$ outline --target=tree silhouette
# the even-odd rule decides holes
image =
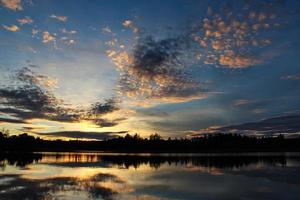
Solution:
[[[0,131],[0,152],[9,151],[20,151],[24,152],[41,151],[74,151],[81,150],[119,152],[146,152],[153,153],[172,152],[176,153],[203,152],[249,152],[268,151],[272,152],[281,151],[300,151],[300,138],[286,138],[282,135],[275,137],[263,137],[259,138],[246,136],[238,134],[219,134],[209,135],[209,134],[189,139],[185,138],[177,138],[173,139],[169,138],[166,140],[156,133],[149,136],[149,138],[143,138],[137,133],[133,135],[127,134],[123,137],[120,136],[116,138],[108,139],[101,141],[93,141],[71,140],[67,141],[63,140],[46,140],[34,137],[26,133],[18,135],[9,135],[7,131],[3,132]]]

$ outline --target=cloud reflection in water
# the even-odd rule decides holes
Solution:
[[[298,154],[255,154],[223,155],[216,154],[208,155],[172,155],[162,154],[158,155],[140,154],[108,154],[86,153],[47,153],[43,154],[1,155],[0,162],[2,169],[0,173],[0,199],[103,199],[202,199],[222,199],[225,195],[230,199],[238,199],[242,198],[253,199],[264,199],[268,198],[277,199],[294,199],[299,193],[300,178],[299,173],[300,160]]]

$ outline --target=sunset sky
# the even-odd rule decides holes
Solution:
[[[280,123],[285,120],[287,126],[279,131],[295,134],[300,132],[300,127],[292,123],[299,122],[300,117],[286,120],[283,116],[300,116],[300,1],[296,0],[246,0],[242,1],[176,0],[94,0],[0,0],[0,73],[0,128],[9,129],[12,134],[27,133],[44,138],[57,139],[104,139],[127,133],[138,133],[145,137],[153,133],[158,133],[165,137],[183,137],[219,131],[238,132],[261,134],[275,133],[279,126],[272,126],[280,118]],[[255,128],[244,128],[243,124],[256,121]],[[268,122],[268,131],[260,124]]]

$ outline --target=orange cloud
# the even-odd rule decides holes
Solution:
[[[219,61],[219,62],[221,65],[225,65],[229,67],[230,68],[244,68],[255,65],[262,63],[262,61],[258,59],[253,57],[249,57],[240,55],[221,55]]]
[[[20,28],[18,26],[14,25],[9,26],[3,25],[3,27],[7,30],[12,32],[16,32],[20,31]]]
[[[122,24],[123,26],[127,28],[131,28],[133,33],[138,33],[139,32],[139,28],[135,26],[131,20],[125,20]]]
[[[3,6],[7,8],[15,11],[19,10],[23,10],[21,2],[21,0],[1,0],[2,7]]]
[[[234,68],[244,68],[259,64],[263,61],[252,54],[256,48],[260,48],[271,45],[271,39],[263,37],[262,31],[266,31],[272,28],[271,24],[279,24],[279,22],[276,15],[269,10],[263,10],[259,12],[253,11],[251,9],[245,10],[244,17],[238,16],[237,13],[227,11],[221,8],[216,10],[215,12],[209,7],[207,11],[207,16],[202,21],[198,28],[196,28],[192,34],[193,40],[198,43],[201,48],[198,50],[201,55],[200,60],[205,64],[221,65],[225,67]],[[125,21],[124,25],[129,26],[132,24]],[[227,53],[231,52],[229,56]]]
[[[51,35],[48,31],[44,31],[43,34],[43,43],[47,43],[52,41],[56,41],[54,40],[56,39],[54,35]]]
[[[32,24],[33,22],[33,20],[29,17],[26,16],[25,18],[17,19],[17,20],[21,25],[28,24]]]

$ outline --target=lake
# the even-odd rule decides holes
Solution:
[[[33,199],[67,199],[71,200],[82,199],[103,199],[107,200],[118,199],[150,200],[165,199],[245,199],[281,199],[300,199],[300,153],[264,153],[242,154],[125,154],[103,153],[40,153],[8,154],[0,154],[0,199],[6,200]]]

